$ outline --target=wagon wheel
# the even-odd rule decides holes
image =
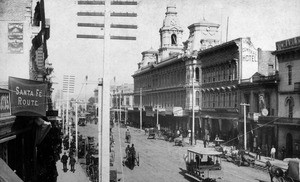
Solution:
[[[273,180],[273,182],[286,182],[284,178],[282,177],[274,177]]]
[[[283,179],[285,180],[282,182],[294,182],[294,181],[291,177],[287,177]]]

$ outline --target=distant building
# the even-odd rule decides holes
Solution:
[[[110,93],[111,91],[111,103],[110,101],[111,115],[112,119],[117,119],[116,121],[120,119],[120,117],[122,122],[127,121],[129,117],[128,115],[128,111],[131,110],[133,110],[133,84],[128,84],[127,83],[120,85],[116,86],[116,85],[111,86]]]
[[[300,157],[300,104],[300,43],[300,37],[295,37],[293,38],[276,42],[276,51],[273,52],[277,59],[279,64],[279,78],[280,80],[278,88],[279,95],[278,96],[278,117],[275,122],[277,124],[278,132],[277,138],[278,142],[278,149],[280,149],[284,146],[286,149],[286,157]]]

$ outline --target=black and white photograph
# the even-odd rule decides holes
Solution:
[[[0,0],[0,182],[300,182],[300,0]]]

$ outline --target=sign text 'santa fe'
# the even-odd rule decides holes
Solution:
[[[43,90],[38,89],[32,90],[24,90],[20,89],[17,85],[16,90],[16,94],[18,97],[18,105],[31,106],[39,106],[38,100],[34,99],[37,97],[42,97]],[[24,97],[23,97],[21,96],[30,96],[25,99]],[[29,98],[33,97],[32,98],[32,99]]]
[[[48,85],[43,82],[36,81],[17,78],[11,77],[9,77],[9,88],[12,92],[11,93],[11,108],[12,114],[16,115],[17,116],[46,116],[46,104],[47,106],[46,97],[47,86]]]

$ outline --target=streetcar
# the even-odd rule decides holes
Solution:
[[[193,149],[189,149],[187,150],[187,154],[184,155],[184,159],[186,164],[186,171],[185,175],[197,181],[201,181],[209,179],[214,182],[214,179],[211,179],[209,175],[210,171],[215,170],[221,170],[221,158],[222,152],[219,152],[213,149],[207,148],[200,149],[194,148]]]

